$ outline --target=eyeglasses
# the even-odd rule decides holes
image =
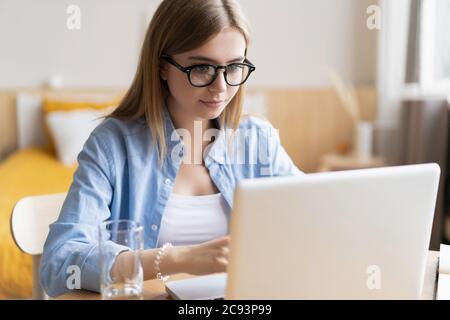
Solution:
[[[223,75],[227,84],[231,86],[237,86],[242,85],[256,68],[249,60],[245,59],[243,63],[234,63],[224,66],[219,66],[207,64],[198,64],[187,67],[184,67],[180,65],[167,55],[163,55],[162,58],[167,62],[171,64],[181,71],[187,74],[190,84],[195,87],[206,87],[213,83],[217,77],[219,69],[224,69]]]

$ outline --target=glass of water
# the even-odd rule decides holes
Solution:
[[[101,223],[99,227],[99,242],[100,264],[101,277],[100,284],[102,299],[142,299],[143,279],[143,273],[141,259],[141,253],[143,249],[143,228],[138,222],[130,220],[114,220]],[[116,260],[117,247],[121,248],[120,252],[126,251],[127,259]],[[115,273],[111,275],[111,268],[115,264]]]

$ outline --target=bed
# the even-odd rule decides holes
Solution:
[[[0,299],[30,298],[32,293],[32,269],[31,256],[20,251],[15,244],[10,231],[10,219],[13,208],[17,201],[25,196],[66,192],[69,188],[77,165],[70,166],[64,165],[58,159],[48,142],[43,122],[42,104],[43,94],[18,93],[16,100],[17,149],[0,162]]]
[[[15,152],[0,164],[0,298],[31,298],[32,272],[31,257],[17,249],[10,232],[10,216],[15,203],[24,196],[54,193],[67,191],[70,185],[75,168],[70,168],[62,165],[47,148],[39,147],[28,147]]]

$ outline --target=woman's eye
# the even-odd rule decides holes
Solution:
[[[235,72],[241,69],[242,68],[241,65],[231,65],[227,67],[227,72]]]
[[[195,71],[199,73],[209,73],[210,71],[210,67],[208,66],[199,66],[195,68]]]

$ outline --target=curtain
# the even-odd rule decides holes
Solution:
[[[446,199],[446,194],[450,195],[450,190],[448,190],[448,177],[447,175],[448,167],[449,121],[449,107],[447,101],[443,100],[425,100],[405,101],[402,110],[402,128],[403,164],[414,164],[434,162],[438,163],[441,168],[441,175],[437,200],[431,240],[430,249],[439,250],[439,245],[444,239],[445,212],[448,210],[448,196]]]
[[[421,19],[423,7],[423,0],[412,0],[410,4],[409,30],[407,51],[406,66],[405,83],[418,83],[420,80],[420,53]]]

